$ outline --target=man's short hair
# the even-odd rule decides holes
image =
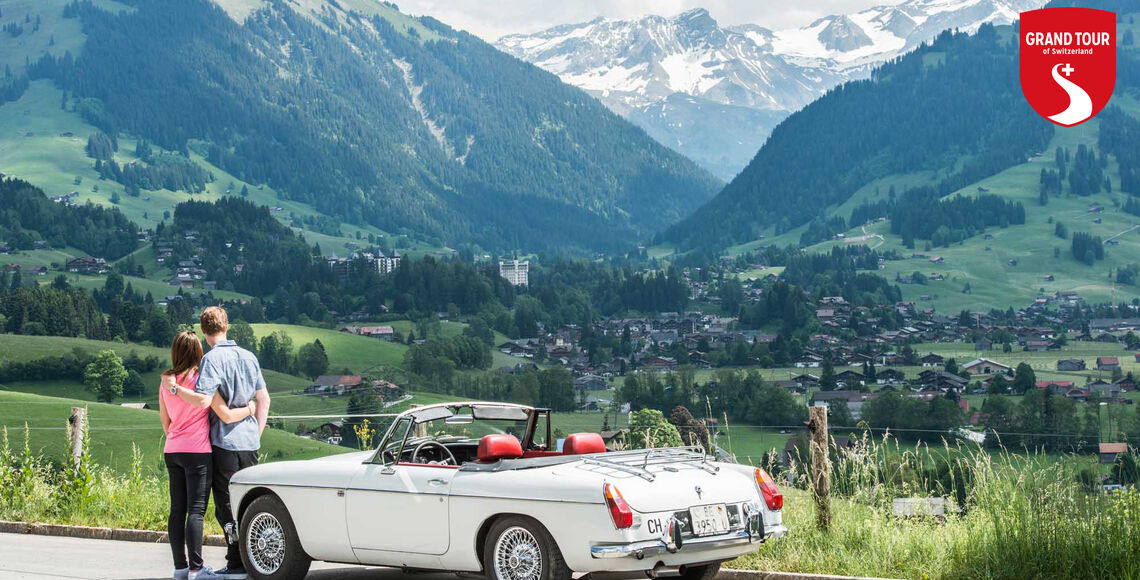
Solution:
[[[223,308],[216,306],[212,306],[203,310],[200,317],[200,324],[202,332],[207,336],[211,336],[224,333],[228,330],[228,316],[226,312]]]

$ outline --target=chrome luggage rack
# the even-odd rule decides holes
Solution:
[[[719,467],[709,462],[709,458],[701,446],[688,446],[617,451],[584,456],[580,459],[587,464],[610,468],[632,474],[651,482],[657,477],[648,469],[653,466],[660,466],[665,470],[671,470],[669,464],[682,463],[694,466],[712,474],[719,472]]]

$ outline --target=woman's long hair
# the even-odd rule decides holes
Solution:
[[[190,330],[181,332],[175,336],[171,348],[171,355],[172,367],[162,373],[168,375],[180,376],[190,370],[197,368],[203,356],[203,350],[200,342],[195,332]]]

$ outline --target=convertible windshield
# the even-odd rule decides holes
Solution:
[[[427,407],[400,418],[388,435],[376,459],[387,464],[395,463],[457,465],[476,460],[480,439],[488,435],[503,434],[515,436],[525,449],[545,450],[548,442],[548,412],[539,411],[535,432],[530,434],[532,409],[492,403],[477,403],[465,405]]]
[[[470,440],[477,440],[486,435],[493,434],[508,434],[513,435],[521,441],[524,437],[527,426],[527,420],[482,419],[467,421],[456,421],[461,415],[456,415],[445,419],[441,419],[418,425],[416,429],[416,437],[427,436],[439,441]]]

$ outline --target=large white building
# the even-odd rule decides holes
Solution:
[[[378,250],[375,258],[377,267],[380,274],[388,274],[398,269],[401,259],[401,257],[397,251],[393,250],[391,256],[385,256],[383,252]]]
[[[500,275],[507,280],[513,285],[518,286],[524,286],[528,285],[529,261],[522,261],[515,259],[513,260],[499,261]]]

